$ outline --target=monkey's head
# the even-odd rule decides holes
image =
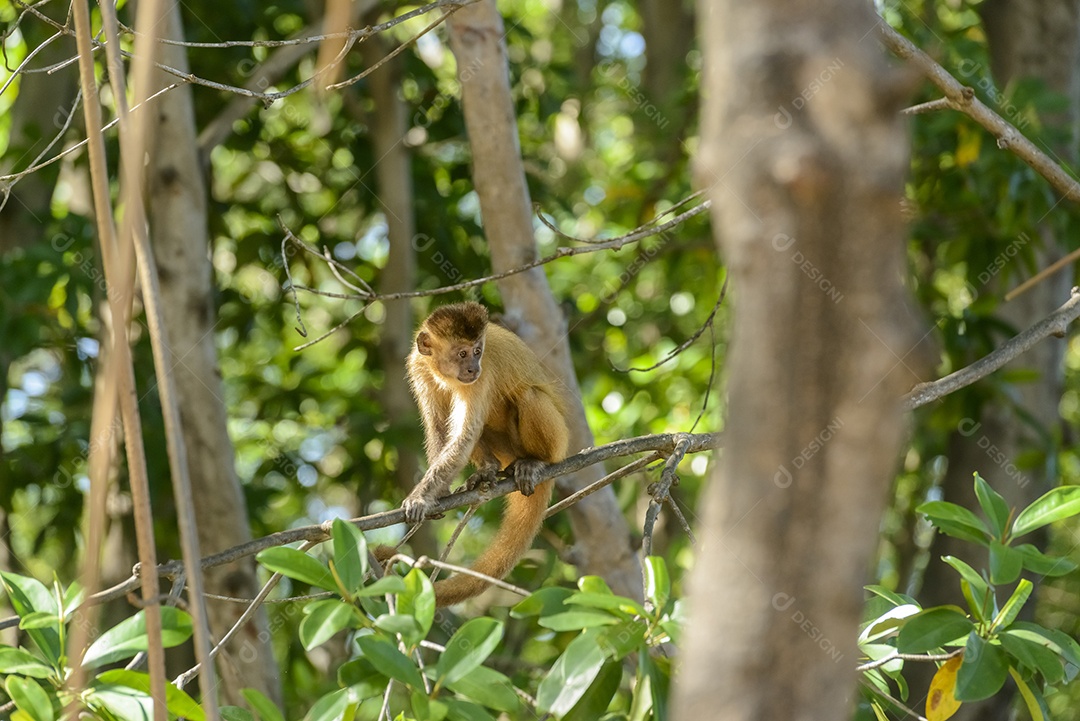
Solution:
[[[486,307],[474,302],[446,305],[435,310],[423,323],[416,339],[417,352],[429,358],[433,367],[444,380],[453,380],[466,385],[474,383],[480,376],[488,314]]]

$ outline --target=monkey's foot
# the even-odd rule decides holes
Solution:
[[[518,491],[525,496],[531,496],[534,492],[537,485],[541,480],[541,475],[547,464],[542,461],[534,459],[519,459],[510,465]]]
[[[411,524],[419,523],[427,518],[436,505],[437,499],[427,497],[420,495],[410,494],[405,500],[402,505],[405,515],[406,521]]]
[[[489,487],[499,480],[498,476],[500,468],[497,462],[486,464],[479,466],[474,474],[467,479],[465,486],[466,490],[473,490],[480,488]]]

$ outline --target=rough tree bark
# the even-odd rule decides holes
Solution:
[[[912,85],[888,65],[870,32],[877,20],[870,4],[857,0],[763,0],[753,3],[699,0],[698,20],[705,59],[701,142],[696,178],[713,200],[715,234],[730,271],[735,298],[724,453],[703,499],[697,562],[691,581],[690,621],[675,701],[677,719],[843,719],[851,713],[856,680],[856,640],[868,567],[904,431],[898,397],[918,379],[899,361],[917,340],[901,279],[905,268],[900,203],[908,160],[906,130],[898,114]]]
[[[1064,386],[1064,354],[1068,341],[1051,339],[1037,345],[1008,367],[1035,369],[1039,379],[1016,385],[1013,398],[987,404],[978,418],[965,419],[950,440],[948,469],[942,484],[945,499],[969,508],[978,508],[971,481],[976,470],[1016,509],[1026,506],[1055,484],[1057,434],[1053,429],[1061,423],[1058,409]],[[1060,116],[1043,118],[1043,122],[1072,128],[1080,112],[1080,4],[1075,0],[990,0],[980,7],[990,49],[993,80],[999,90],[1019,79],[1036,78],[1069,99],[1068,110]],[[985,552],[968,543],[937,533],[931,548],[920,599],[927,605],[964,604],[953,569],[938,560],[945,555],[957,556],[978,568],[987,564]],[[1068,298],[1073,279],[1071,265],[1001,307],[1000,318],[1021,330],[1046,315]],[[978,718],[990,720],[1011,718],[1012,694],[1000,694],[981,703],[963,705],[954,717],[959,721]],[[1037,237],[1014,239],[1018,249],[1030,242],[1040,244],[1036,253],[1038,268],[1046,267],[1064,254],[1064,244],[1047,222],[1039,227]],[[920,667],[909,678],[914,702],[925,698],[934,666]],[[1015,274],[1001,273],[979,291],[1001,296],[1017,283]],[[1015,463],[1026,450],[1044,449],[1047,458],[1040,467],[1019,469]],[[1075,168],[1077,157],[1074,136],[1068,146],[1054,148],[1054,152]],[[998,463],[987,450],[992,444],[1007,461]],[[1041,579],[1028,576],[1036,584]]]
[[[473,155],[473,175],[481,206],[485,231],[491,249],[493,270],[497,272],[527,263],[538,257],[532,222],[532,206],[524,174],[509,82],[503,22],[493,0],[482,0],[457,12],[450,20],[450,44],[456,57],[467,131]],[[585,573],[601,575],[617,593],[641,597],[640,567],[630,544],[629,528],[609,487],[572,506],[568,511],[576,542],[571,560]],[[538,268],[498,281],[509,322],[565,384],[575,399],[581,398],[568,347],[566,321],[556,303],[542,269]],[[571,451],[594,445],[580,401],[576,399],[571,412]],[[594,467],[559,480],[559,491],[568,493],[602,477],[602,468]]]
[[[161,285],[162,306],[173,351],[178,397],[199,523],[199,544],[206,555],[251,539],[247,511],[234,466],[234,453],[228,434],[223,388],[216,356],[207,213],[207,191],[199,163],[191,88],[183,85],[155,101],[151,108],[156,115],[148,172],[149,220]],[[227,659],[219,665],[229,703],[243,703],[238,689],[254,687],[274,698],[280,698],[280,686],[265,613],[261,613],[226,647]],[[259,590],[253,561],[249,560],[206,573],[207,591],[233,597],[253,597]],[[242,614],[243,605],[210,600],[207,612],[213,637],[220,638]],[[177,39],[184,37],[178,4],[172,4],[162,37]],[[163,44],[161,63],[187,70],[185,49]],[[175,81],[170,75],[158,73],[159,88]]]

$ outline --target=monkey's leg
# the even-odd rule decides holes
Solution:
[[[522,393],[518,401],[519,434],[526,456],[517,460],[510,466],[519,491],[526,496],[532,495],[546,465],[557,462],[565,458],[568,441],[568,431],[562,414],[550,396],[542,390],[532,388]]]

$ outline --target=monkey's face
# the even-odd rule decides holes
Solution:
[[[444,356],[446,365],[440,369],[446,376],[457,379],[460,383],[467,385],[476,381],[480,376],[483,351],[483,339],[473,343],[455,343],[450,345],[447,352]]]
[[[430,358],[438,374],[446,381],[454,380],[465,385],[473,384],[480,376],[484,344],[484,336],[471,342],[458,339],[441,341],[431,334],[422,331],[417,338],[417,349],[421,354]]]

